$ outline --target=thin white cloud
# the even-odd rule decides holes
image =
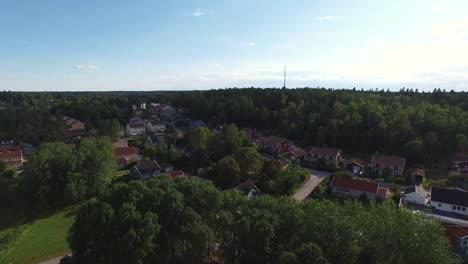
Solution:
[[[248,42],[247,44],[250,46],[254,46],[258,43],[254,42]]]
[[[99,68],[95,65],[74,65],[73,68],[80,70],[96,70]]]
[[[206,12],[202,9],[197,9],[192,12],[187,13],[183,14],[186,16],[199,17],[206,15]]]
[[[329,21],[335,19],[335,16],[331,16],[329,15],[327,16],[321,16],[315,17],[315,20],[320,21]]]

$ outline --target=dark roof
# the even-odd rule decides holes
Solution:
[[[403,167],[405,166],[405,158],[400,157],[396,156],[384,156],[376,154],[375,153],[372,157],[371,163],[381,164],[388,165]]]
[[[366,162],[360,159],[356,158],[351,158],[353,159],[349,159],[344,162],[345,165],[352,163],[354,163],[362,167],[365,167],[366,166]]]
[[[139,173],[142,175],[151,174],[155,172],[160,170],[160,166],[159,165],[156,161],[147,161],[149,162],[144,162],[140,163],[134,167],[139,171]]]
[[[375,193],[377,194],[379,186],[377,183],[372,182],[364,180],[350,179],[337,176],[335,176],[332,181],[331,186],[348,189],[365,192],[371,193]]]
[[[468,192],[463,191],[459,189],[447,189],[435,187],[431,187],[431,200],[434,202],[439,202],[456,205],[467,207],[468,207]]]
[[[248,128],[243,128],[242,130],[247,136],[251,134],[252,133],[256,132],[261,133],[260,131],[254,129]]]
[[[341,150],[337,148],[318,147],[317,147],[312,147],[310,151],[311,154],[317,154],[317,155],[333,157],[337,156],[338,154]]]
[[[240,184],[233,188],[241,191],[246,194],[248,193],[252,190],[253,190],[258,193],[262,193],[261,192],[251,180],[248,180]]]
[[[18,150],[19,148],[19,146],[13,145],[0,145],[0,151],[9,151]]]
[[[284,141],[289,141],[286,139],[274,136],[270,136],[264,139],[264,140],[267,144],[272,145],[276,145],[282,143]]]
[[[132,123],[127,125],[129,125],[129,127],[134,128],[138,128],[145,127],[145,125],[140,123]]]
[[[416,192],[416,188],[415,186],[412,186],[404,188],[403,193],[407,194],[410,193]]]

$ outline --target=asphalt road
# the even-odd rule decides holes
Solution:
[[[316,186],[320,184],[323,179],[330,174],[329,172],[310,169],[304,168],[310,172],[310,177],[307,181],[296,193],[292,195],[292,197],[298,200],[302,200],[306,199],[315,188]]]

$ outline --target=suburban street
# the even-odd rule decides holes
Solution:
[[[323,179],[330,174],[329,172],[310,169],[304,168],[310,172],[310,177],[307,181],[292,197],[298,200],[302,200],[306,199],[315,188],[316,186],[320,184]]]

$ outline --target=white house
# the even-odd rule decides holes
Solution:
[[[141,124],[137,123],[135,124],[127,124],[125,132],[125,134],[129,136],[133,136],[142,135],[146,133],[146,128],[144,124]]]
[[[146,127],[147,127],[148,132],[157,133],[164,133],[164,132],[166,129],[166,124],[165,122],[150,120],[151,121],[147,121]]]
[[[402,192],[402,196],[401,194],[402,201],[413,204],[426,205],[429,203],[429,196],[427,192],[423,189],[419,187],[415,186],[405,188]]]
[[[460,189],[447,189],[432,187],[431,190],[431,201],[430,203],[432,208],[443,211],[455,213],[463,215],[468,216],[468,192],[464,191]]]
[[[129,136],[134,136],[141,135],[146,133],[146,128],[144,120],[138,117],[134,117],[130,119],[127,125],[125,130],[125,134]]]

